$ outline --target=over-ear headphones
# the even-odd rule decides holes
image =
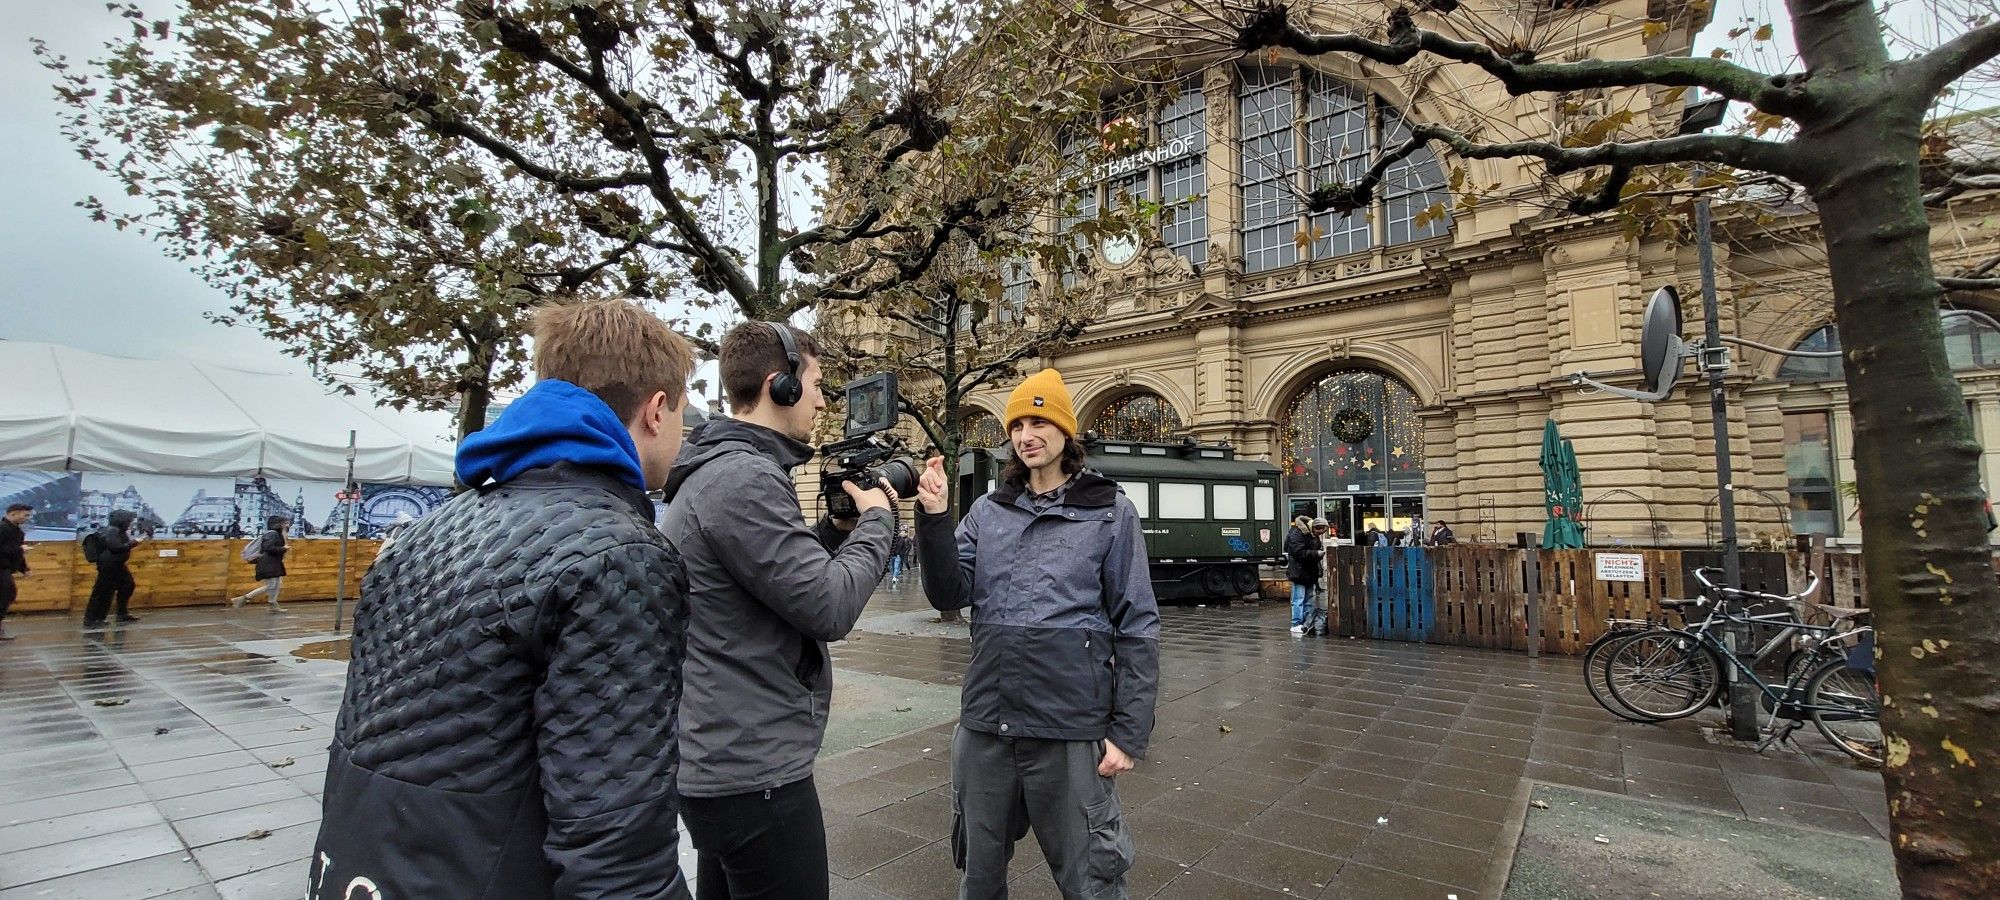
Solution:
[[[788,370],[776,374],[770,384],[770,399],[779,406],[790,407],[798,403],[803,397],[803,386],[798,377],[800,358],[789,328],[778,323],[765,322],[777,335],[783,348]]]

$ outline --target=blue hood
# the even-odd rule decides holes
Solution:
[[[457,480],[471,487],[508,482],[527,471],[565,462],[599,468],[642,491],[646,488],[635,445],[627,429],[611,408],[593,393],[563,380],[542,380],[506,408],[494,424],[463,439],[454,461]]]

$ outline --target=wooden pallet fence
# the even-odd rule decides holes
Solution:
[[[1496,547],[1469,547],[1433,551],[1435,642],[1464,646],[1506,649],[1524,649],[1525,630],[1524,606],[1516,600],[1520,596],[1518,554],[1512,550]]]
[[[1368,619],[1368,574],[1370,566],[1371,552],[1368,548],[1338,547],[1328,550],[1326,562],[1330,632],[1341,636],[1366,637],[1371,635]]]
[[[1695,596],[1700,588],[1690,573],[1697,567],[1721,565],[1718,552],[1651,549],[1522,550],[1490,545],[1459,545],[1442,548],[1334,548],[1326,554],[1332,631],[1341,635],[1501,649],[1526,650],[1528,603],[1537,605],[1544,651],[1579,655],[1605,631],[1608,618],[1680,622],[1661,608],[1660,600]],[[1803,584],[1804,554],[1753,552],[1741,554],[1746,586],[1781,594]],[[1823,574],[1841,605],[1860,605],[1861,579],[1857,554],[1826,554]],[[1641,556],[1642,573],[1637,581],[1598,580],[1596,555],[1608,552]],[[1533,552],[1540,567],[1540,586],[1535,597],[1527,596],[1523,587],[1524,553]]]
[[[241,540],[156,540],[141,543],[134,551],[130,563],[136,587],[131,603],[132,609],[219,604],[256,586],[253,565],[240,560]],[[16,612],[53,612],[82,611],[95,581],[96,567],[83,560],[79,541],[45,541],[28,544],[29,575],[18,578]],[[301,601],[334,599],[339,565],[339,542],[331,539],[292,540],[286,562],[288,573],[283,586],[283,599]],[[358,597],[360,580],[379,547],[379,540],[352,540],[349,545],[347,597]]]
[[[1429,551],[1418,548],[1372,547],[1369,569],[1370,635],[1387,639],[1420,642],[1430,641],[1433,622],[1433,577]]]

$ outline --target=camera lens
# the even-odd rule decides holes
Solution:
[[[871,479],[870,486],[879,486],[879,480],[887,480],[899,498],[909,498],[914,496],[917,478],[917,469],[913,459],[906,457],[898,457],[868,472]]]

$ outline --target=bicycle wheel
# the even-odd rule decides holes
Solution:
[[[1625,627],[1608,631],[1590,644],[1583,657],[1586,685],[1591,697],[1609,712],[1631,721],[1646,722],[1660,721],[1656,716],[1623,705],[1612,697],[1608,683],[1609,672],[1604,664],[1607,658],[1604,651],[1626,638],[1655,629],[1635,627]]]
[[[1668,628],[1635,634],[1605,648],[1606,687],[1615,702],[1654,722],[1690,716],[1711,704],[1721,689],[1723,663],[1714,651],[1690,634]]]
[[[1884,739],[1879,723],[1880,699],[1873,674],[1849,667],[1844,659],[1835,659],[1827,662],[1813,673],[1804,690],[1804,700],[1812,721],[1826,739],[1848,755],[1872,765],[1880,765],[1883,760]]]

